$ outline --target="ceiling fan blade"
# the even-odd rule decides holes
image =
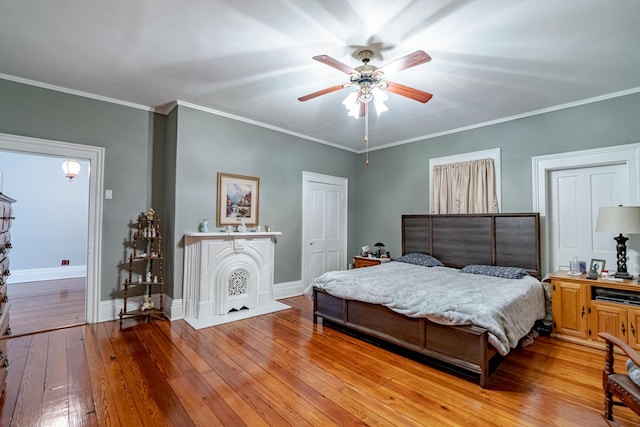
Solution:
[[[354,70],[353,68],[327,55],[319,55],[313,57],[313,59],[330,66],[334,68],[347,74],[351,74]]]
[[[387,76],[391,75],[402,70],[416,66],[430,61],[431,57],[425,52],[419,49],[418,51],[398,59],[387,64],[379,68],[379,71],[381,71]]]
[[[387,82],[387,86],[384,90],[424,103],[428,102],[432,98],[432,94],[410,87],[396,83],[391,82]]]
[[[341,84],[318,91],[312,93],[298,98],[299,101],[303,102],[314,98],[323,95],[343,89],[346,86],[343,84]]]

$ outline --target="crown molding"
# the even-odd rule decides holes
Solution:
[[[244,117],[205,107],[178,100],[176,102],[178,106],[182,106],[220,116],[261,127],[281,133],[286,134],[310,141],[319,143],[343,150],[358,153],[358,151],[338,144],[323,140],[299,133],[250,119]]]
[[[0,73],[0,79],[2,79],[28,85],[50,90],[78,96],[111,103],[125,106],[146,111],[153,111],[153,108],[143,105],[99,95],[87,92],[71,89],[64,87],[32,80],[5,74]]]
[[[626,96],[640,92],[640,87],[630,89],[626,90],[586,99],[533,111],[529,112],[480,123],[445,131],[412,138],[368,149],[369,152],[420,141],[439,137],[484,127],[547,113],[570,108],[606,100]],[[363,154],[367,150],[361,150],[356,153]]]
[[[358,154],[375,151],[411,143],[467,131],[493,125],[552,112],[634,94],[640,92],[640,87],[630,89],[581,100],[498,119],[440,132],[434,133],[394,142],[373,148],[357,150],[317,138],[236,115],[183,101],[175,100],[159,106],[147,106],[54,85],[0,73],[0,79],[3,79],[42,88],[125,106],[151,112],[167,115],[178,106],[182,106],[257,126],[303,139]]]

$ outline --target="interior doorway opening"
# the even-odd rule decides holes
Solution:
[[[71,305],[81,305],[80,309],[84,311],[84,322],[93,323],[99,321],[99,303],[100,299],[99,280],[100,276],[102,207],[104,148],[74,144],[57,141],[37,139],[6,134],[0,134],[0,152],[18,153],[23,155],[41,157],[56,158],[60,163],[65,159],[81,159],[86,162],[87,179],[85,216],[86,220],[84,253],[85,264],[82,275],[75,275],[82,277],[81,281],[76,280],[69,283],[69,288],[62,291],[62,295],[71,301]],[[64,210],[64,205],[42,205],[42,221],[46,222],[51,219],[47,213],[54,209]],[[53,313],[54,302],[50,301],[48,308],[38,312],[37,316],[42,317],[47,312]],[[28,180],[32,177],[28,169],[22,171],[20,179]],[[33,282],[40,283],[39,287],[42,291],[52,284],[43,285],[46,281],[41,278]],[[80,282],[85,292],[78,297],[77,290]],[[12,321],[17,317],[12,306]],[[50,279],[57,280],[62,278],[53,275]],[[62,168],[59,172],[64,180]],[[20,243],[14,241],[14,248]],[[77,293],[72,298],[71,292]],[[29,239],[35,238],[31,235]],[[5,181],[9,178],[5,176]]]

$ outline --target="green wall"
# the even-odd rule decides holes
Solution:
[[[105,147],[105,162],[104,179],[105,189],[113,189],[113,200],[104,200],[103,208],[101,301],[116,297],[121,286],[120,267],[124,260],[124,243],[129,233],[128,222],[136,219],[137,214],[147,210],[151,202],[151,166],[156,115],[147,111],[22,84],[0,79],[0,132],[23,136]]]
[[[253,125],[178,105],[177,133],[175,221],[176,259],[182,259],[182,238],[185,232],[197,231],[198,224],[205,218],[211,219],[210,230],[215,229],[217,185],[217,173],[221,172],[258,177],[260,181],[259,219],[261,224],[269,223],[274,231],[282,231],[282,235],[277,238],[275,257],[275,284],[301,280],[302,210],[302,172],[306,171],[348,178],[350,188],[357,184],[356,154]],[[349,207],[358,206],[354,197],[355,192],[349,191]],[[177,267],[173,278],[177,281],[182,278],[182,269]],[[355,210],[351,210],[348,220],[350,224],[356,223]],[[348,242],[355,241],[355,229],[351,229]],[[182,264],[176,261],[176,267]]]
[[[185,232],[196,231],[198,223],[205,217],[215,222],[217,171],[260,177],[260,219],[261,223],[271,222],[274,229],[283,233],[276,245],[275,283],[301,280],[301,253],[302,171],[347,177],[350,186],[358,184],[354,165],[357,159],[356,154],[227,118],[180,106],[166,116],[126,106],[73,95],[0,79],[0,132],[10,134],[105,147],[105,189],[113,189],[113,200],[104,200],[101,293],[101,301],[121,296],[122,269],[129,222],[152,206],[160,213],[165,236],[166,251],[165,273],[173,279],[173,286],[167,286],[166,293],[174,299],[182,297],[182,237]],[[355,241],[355,228],[349,232],[349,242]],[[353,223],[355,217],[350,212],[349,221]]]
[[[124,259],[124,246],[128,233],[127,223],[151,205],[161,213],[167,247],[167,277],[173,277],[174,284],[166,292],[173,298],[182,298],[182,235],[195,230],[204,217],[215,223],[217,171],[260,177],[260,223],[270,222],[274,229],[283,232],[276,245],[275,283],[301,280],[302,198],[302,172],[306,171],[343,177],[349,179],[348,256],[356,253],[361,245],[382,241],[395,257],[401,252],[400,215],[408,213],[426,213],[429,205],[428,159],[497,147],[502,148],[502,207],[505,212],[530,211],[532,207],[531,156],[640,142],[640,94],[634,94],[371,152],[369,166],[364,166],[364,156],[180,105],[166,116],[130,107],[63,93],[0,79],[0,132],[32,137],[105,147],[105,188],[113,190],[113,200],[104,200],[101,300],[110,300],[121,289],[120,266]]]
[[[501,147],[502,189],[502,212],[529,212],[532,208],[532,157],[544,155],[640,142],[640,93],[624,96],[542,114],[453,134],[370,152],[370,165],[361,174],[357,191],[362,194],[360,205],[361,212],[356,233],[362,243],[371,245],[377,241],[385,243],[393,256],[399,255],[401,248],[400,219],[402,214],[429,213],[429,159]]]

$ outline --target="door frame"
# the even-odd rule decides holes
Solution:
[[[336,185],[344,188],[345,199],[342,207],[343,222],[339,225],[342,238],[342,246],[343,254],[346,256],[347,252],[348,194],[348,179],[346,178],[304,171],[302,171],[302,239],[301,245],[302,249],[302,280],[303,288],[307,287],[311,280],[307,266],[308,264],[308,257],[307,244],[310,238],[308,231],[308,224],[310,220],[307,216],[306,208],[308,199],[310,196],[307,192],[307,184],[311,182],[317,182],[332,185]],[[346,258],[344,260],[346,266]]]
[[[610,165],[626,165],[628,170],[629,200],[630,205],[638,205],[640,198],[640,143],[631,144],[568,152],[532,157],[533,212],[539,212],[541,222],[540,226],[541,234],[541,267],[543,273],[547,272],[548,267],[551,263],[549,246],[550,238],[550,231],[547,218],[547,206],[549,202],[550,184],[550,171]]]
[[[103,204],[102,197],[104,186],[104,164],[105,148],[45,139],[36,138],[0,133],[0,150],[39,155],[49,155],[53,156],[83,159],[89,161],[89,193],[87,251],[87,283],[85,309],[85,318],[88,323],[95,323],[99,321],[102,235],[102,222]]]

